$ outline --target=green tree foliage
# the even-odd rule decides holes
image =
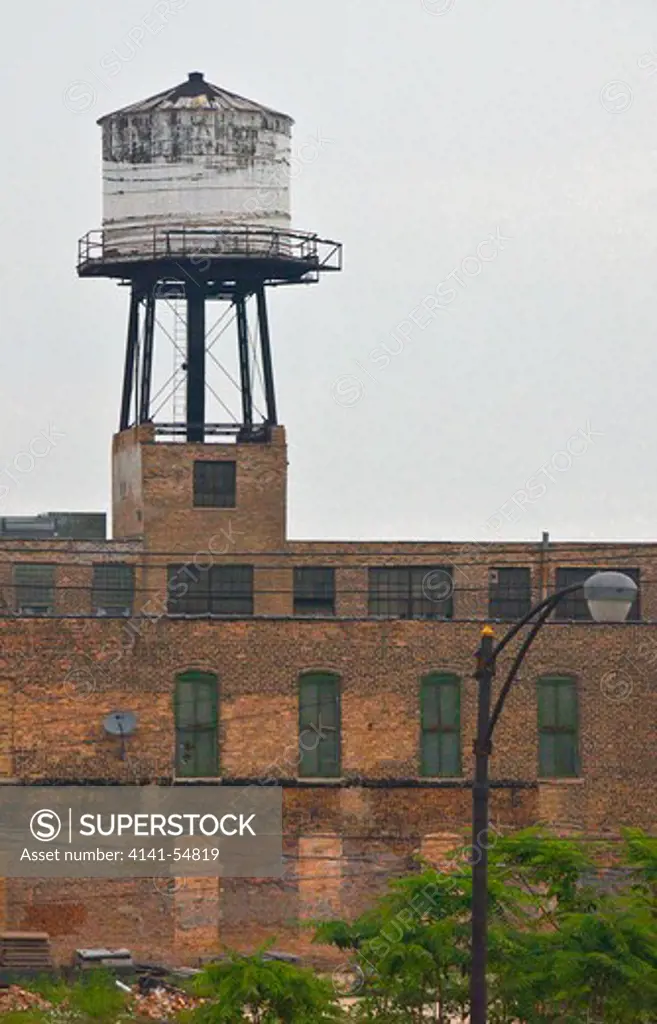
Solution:
[[[651,906],[653,913],[657,916],[657,837],[648,836],[638,830],[625,829],[623,834],[626,848],[626,862],[635,870],[634,891],[639,895]]]
[[[615,866],[624,868],[628,881],[617,891],[605,891],[583,881],[596,873],[586,845],[532,829],[497,839],[490,850],[489,911],[489,1013],[491,1024],[655,1024],[657,1016],[657,840],[636,831],[626,832],[620,853],[616,849]],[[444,1024],[454,1016],[467,1014],[470,955],[471,886],[468,865],[462,862],[447,874],[426,867],[420,872],[391,883],[387,892],[371,910],[354,920],[323,922],[316,926],[315,941],[334,944],[351,958],[363,983],[357,1015],[363,1020],[386,1022],[434,1020]]]
[[[208,1001],[192,1013],[191,1018],[196,1024],[223,1024],[249,1020],[256,1024],[330,1024],[343,1018],[334,988],[330,981],[319,977],[311,970],[287,963],[268,959],[260,952],[252,956],[233,953],[224,961],[208,965],[195,984],[196,993]]]
[[[436,1006],[436,1020],[445,1021],[453,1014],[463,1012],[467,1003],[467,977],[469,958],[469,920],[472,882],[462,858],[453,874],[441,874],[431,869],[392,882],[388,892],[375,907],[350,924],[342,921],[321,923],[316,927],[315,941],[336,944],[340,949],[353,951],[359,975],[366,980],[360,1011],[362,1018],[390,1021],[421,1021],[426,1019],[426,1007]],[[498,879],[491,879],[491,904],[497,911],[510,905],[513,896]]]

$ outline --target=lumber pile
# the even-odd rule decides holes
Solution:
[[[48,933],[4,932],[0,934],[0,967],[5,970],[16,971],[50,971],[53,966]]]

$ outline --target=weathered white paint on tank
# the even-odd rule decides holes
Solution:
[[[215,228],[251,225],[255,227],[288,227],[290,223],[290,120],[264,111],[200,109],[155,110],[144,113],[111,115],[103,121],[103,223],[106,247],[121,254],[152,254],[154,234],[170,229]]]

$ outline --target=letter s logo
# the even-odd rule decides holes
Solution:
[[[51,841],[57,837],[61,830],[61,820],[54,810],[42,809],[34,814],[30,821],[30,830],[34,838],[42,842],[46,842]]]

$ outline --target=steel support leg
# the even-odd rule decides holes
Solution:
[[[131,292],[130,308],[127,339],[119,430],[123,431],[130,426],[130,409],[134,383],[135,360],[138,345],[139,327],[139,308],[141,300],[141,290],[133,283]]]
[[[265,292],[264,286],[260,286],[256,294],[259,325],[259,330],[267,411],[267,422],[271,425],[277,425],[277,413],[274,384],[268,316]]]
[[[146,304],[141,372],[140,404],[139,417],[139,423],[145,423],[150,421],[150,403],[154,338],[155,310],[155,292],[151,289],[146,298]]]
[[[243,424],[247,429],[253,426],[253,404],[250,371],[250,360],[249,349],[248,326],[245,296],[241,295],[235,298],[237,320],[240,373],[241,392],[242,396]]]
[[[203,286],[191,284],[186,288],[187,304],[187,441],[192,442],[204,442],[205,406],[205,293]]]

